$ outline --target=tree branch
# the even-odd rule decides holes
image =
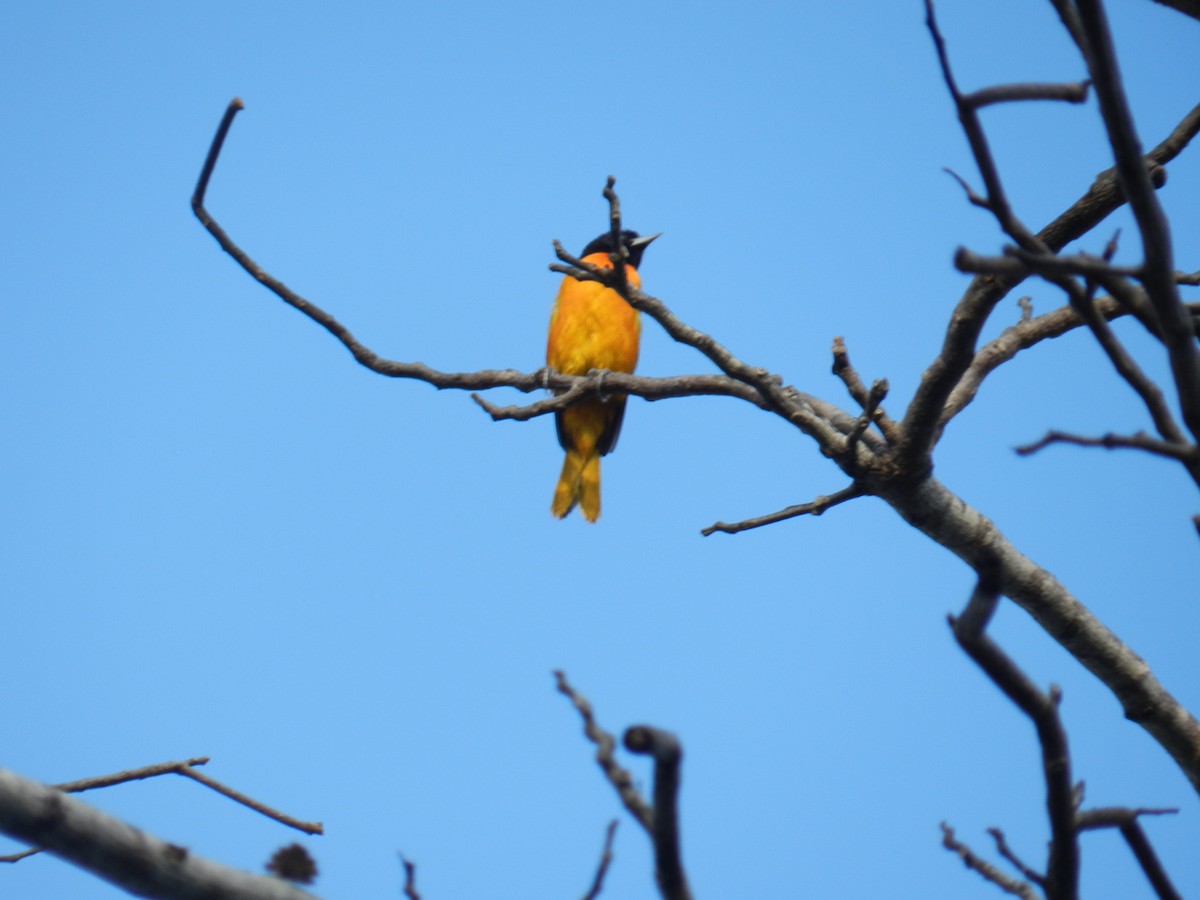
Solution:
[[[590,702],[575,691],[562,671],[554,671],[558,691],[569,698],[583,720],[585,734],[597,747],[595,758],[607,779],[616,791],[623,804],[633,817],[652,835],[654,827],[654,811],[634,786],[632,775],[615,761],[614,752],[616,741],[612,735],[599,727],[595,720]]]
[[[678,795],[683,747],[673,734],[650,726],[633,726],[624,733],[624,746],[632,753],[650,755],[654,761],[654,813],[651,834],[656,858],[656,878],[664,900],[691,900],[692,896],[681,860],[678,818]]]
[[[775,512],[733,523],[717,522],[701,530],[703,537],[718,532],[733,534],[775,523],[803,515],[819,516],[832,507],[864,495],[864,491],[858,484],[853,484],[830,495],[822,495],[807,503],[790,506]]]
[[[995,305],[1023,279],[1019,274],[978,276],[973,280],[952,314],[941,351],[925,372],[903,419],[904,449],[898,456],[898,463],[904,468],[920,467],[922,460],[927,462],[946,425],[961,406],[946,415],[946,404],[974,359],[979,333]],[[1126,202],[1116,171],[1113,167],[1100,173],[1086,192],[1066,210],[1038,232],[1037,237],[1049,250],[1056,252],[1092,229]],[[1181,120],[1167,137],[1146,155],[1143,162],[1155,188],[1165,183],[1165,165],[1179,155],[1200,131],[1200,105],[1197,105]]]
[[[1082,436],[1059,431],[1050,431],[1038,441],[1016,447],[1014,452],[1023,456],[1033,454],[1052,444],[1063,443],[1079,446],[1090,447],[1139,449],[1150,453],[1194,465],[1200,462],[1200,450],[1194,445],[1172,443],[1153,438],[1143,432],[1128,436],[1109,433],[1097,438]]]
[[[1046,802],[1051,830],[1051,840],[1045,880],[1047,897],[1053,900],[1075,900],[1078,896],[1079,852],[1075,823],[1076,801],[1071,780],[1071,769],[1066,734],[1058,714],[1061,693],[1055,685],[1044,695],[1008,656],[984,632],[1000,598],[999,581],[994,570],[984,568],[963,616],[949,618],[956,640],[963,649],[1014,704],[1018,706],[1034,723],[1042,753],[1043,774],[1046,785]]]
[[[966,867],[976,872],[988,881],[1007,893],[1020,897],[1024,900],[1039,900],[1038,895],[1031,884],[1014,879],[1006,875],[993,865],[975,854],[968,846],[957,840],[953,829],[943,821],[940,825],[943,835],[943,846],[957,855]]]
[[[1175,279],[1172,244],[1167,219],[1159,203],[1142,155],[1141,147],[1121,80],[1106,16],[1099,0],[1077,0],[1076,4],[1088,46],[1087,61],[1116,163],[1117,174],[1134,216],[1142,239],[1144,260],[1142,280],[1158,318],[1177,390],[1184,420],[1195,439],[1200,439],[1200,354],[1189,317],[1182,305]]]
[[[36,845],[138,896],[180,900],[198,900],[215,897],[237,897],[246,900],[300,900],[314,896],[279,879],[254,875],[226,867],[190,853],[186,848],[164,842],[57,790],[0,769],[0,832],[27,844]]]
[[[602,853],[598,867],[592,883],[582,900],[595,900],[601,893],[606,874],[613,858],[612,849],[616,830],[618,826],[618,820],[614,819],[609,824],[606,830],[606,835]]]

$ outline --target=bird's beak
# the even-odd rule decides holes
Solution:
[[[646,236],[641,236],[631,241],[629,245],[631,248],[644,247],[662,235],[662,232]]]

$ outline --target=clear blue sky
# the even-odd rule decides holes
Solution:
[[[666,234],[645,256],[644,285],[690,322],[802,389],[843,404],[845,392],[829,372],[831,338],[843,334],[864,378],[889,377],[899,413],[967,280],[949,265],[957,245],[992,252],[1003,240],[941,168],[978,180],[939,76],[918,0],[887,3],[609,4],[516,3],[5,4],[0,16],[0,197],[1,592],[4,598],[3,765],[50,782],[209,753],[211,775],[329,831],[305,842],[322,868],[316,891],[332,899],[397,897],[400,850],[415,861],[424,897],[579,897],[591,880],[607,820],[623,818],[605,897],[654,897],[649,844],[620,809],[549,672],[563,667],[612,731],[643,721],[676,731],[686,748],[682,803],[686,861],[698,897],[999,897],[938,845],[943,818],[982,851],[995,824],[1034,862],[1048,837],[1033,729],[954,647],[943,617],[964,605],[971,573],[873,499],[741,537],[699,537],[701,526],[770,511],[842,487],[845,479],[797,432],[733,400],[631,401],[619,451],[604,462],[604,516],[595,527],[547,514],[561,458],[550,420],[494,424],[464,395],[380,378],[242,273],[192,218],[187,202],[219,116],[234,95],[245,99],[209,193],[210,210],[253,256],[383,355],[452,369],[539,367],[557,277],[546,271],[554,237],[577,250],[604,228],[603,178],[616,174],[629,227]],[[937,473],[1100,614],[1192,709],[1200,708],[1194,487],[1165,461],[1057,448],[1021,461],[1010,449],[1056,426],[1092,434],[1149,425],[1083,334],[1031,352],[994,377],[941,446]],[[1182,815],[1146,826],[1184,894],[1200,887],[1200,805],[1169,759],[1067,655],[1011,606],[999,614],[995,634],[1040,683],[1060,682],[1076,767],[1092,804],[1181,805]],[[1039,228],[1109,166],[1095,105],[1002,107],[984,117],[1019,214]],[[945,31],[962,85],[1085,77],[1047,2],[941,2]],[[90,794],[99,806],[197,853],[254,870],[294,834],[179,778]],[[1149,2],[1113,0],[1118,46],[1145,143],[1157,143],[1200,97],[1200,25]],[[0,871],[0,896],[108,898],[116,891],[47,857]],[[1181,268],[1200,268],[1200,147],[1171,168],[1167,190]],[[1090,898],[1149,896],[1115,834],[1084,838],[1084,893]],[[651,375],[712,370],[647,324],[640,371]],[[1123,261],[1138,247],[1120,215],[1086,243],[1094,251],[1124,223]],[[1036,310],[1061,304],[1054,290],[1029,284]],[[997,313],[996,330],[1018,317],[1014,298]]]

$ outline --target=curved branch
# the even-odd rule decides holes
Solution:
[[[671,733],[649,726],[632,726],[624,733],[624,746],[632,753],[652,756],[654,763],[654,826],[651,833],[655,854],[657,879],[662,896],[667,900],[691,900],[692,896],[681,859],[678,818],[678,797],[683,750],[679,740]]]

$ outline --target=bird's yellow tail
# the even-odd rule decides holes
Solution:
[[[600,514],[600,455],[594,451],[586,457],[577,450],[567,450],[560,477],[555,489],[551,510],[554,515],[560,518],[565,517],[578,503],[581,507],[584,516],[588,522],[595,522]]]

